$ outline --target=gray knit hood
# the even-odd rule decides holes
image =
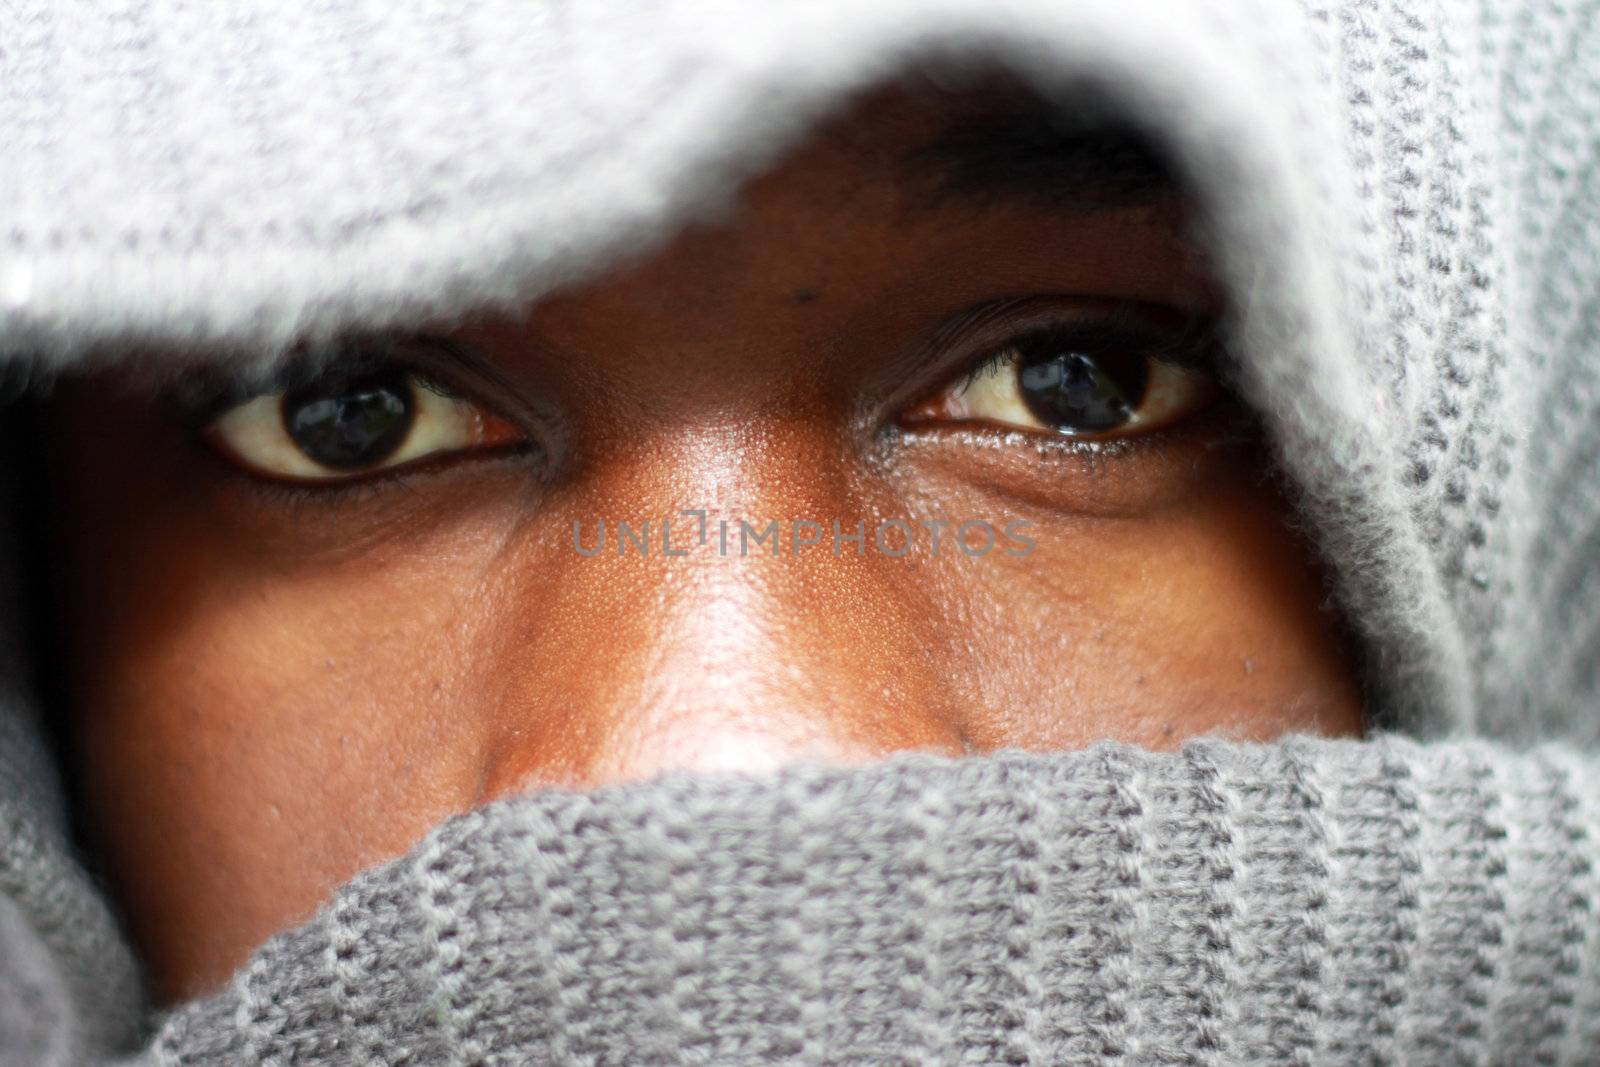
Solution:
[[[173,356],[220,346],[266,363],[293,341],[357,327],[405,327],[486,308],[512,310],[724,208],[737,187],[853,94],[913,69],[1005,68],[1064,106],[1090,97],[1156,139],[1194,190],[1203,235],[1231,297],[1242,393],[1259,412],[1365,652],[1372,736],[1362,741],[1196,742],[1167,755],[1102,744],[1083,752],[942,759],[908,754],[862,769],[797,766],[771,777],[694,776],[506,799],[444,823],[405,856],[356,877],[307,925],[275,937],[215,996],[151,1013],[109,904],[78,863],[19,625],[0,626],[0,1063],[395,1064],[1600,1063],[1600,141],[1600,4],[1590,0],[602,0],[105,2],[16,1],[0,6],[0,381],[11,388],[58,369],[158,345]],[[24,558],[0,551],[0,617],[19,605]]]

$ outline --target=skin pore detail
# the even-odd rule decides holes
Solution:
[[[1261,741],[1294,731],[1353,736],[1361,731],[1359,687],[1322,572],[1294,525],[1251,417],[1227,392],[1228,359],[1214,335],[1222,301],[1188,238],[1184,200],[1147,149],[1116,128],[1063,126],[1014,88],[948,96],[906,85],[866,96],[748,184],[728,214],[515,315],[486,315],[402,337],[357,337],[288,359],[282,381],[154,392],[116,366],[63,380],[44,408],[44,456],[62,594],[57,613],[70,754],[84,822],[163,1000],[215,990],[265,937],[303,919],[360,869],[402,853],[444,818],[522,789],[590,786],[674,770],[763,771],[792,760],[866,761],[911,748],[948,754],[1080,747],[1103,737],[1163,749],[1205,732]],[[1030,550],[1001,533],[991,552],[930,551],[931,520],[1025,530]],[[785,551],[716,552],[716,522],[780,523]],[[893,519],[908,523],[916,542],[900,555],[878,549],[872,532]],[[654,551],[618,551],[620,522],[652,523]],[[589,545],[603,521],[613,540],[593,555],[574,550],[575,522]],[[796,521],[817,523],[819,543],[793,550]],[[660,552],[660,520],[693,551]],[[703,511],[714,534],[703,546],[684,510]],[[834,523],[865,538],[833,550]]]

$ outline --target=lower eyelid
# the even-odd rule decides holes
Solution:
[[[308,508],[303,517],[308,520],[336,515],[344,508],[390,500],[414,500],[411,492],[394,492],[426,484],[427,479],[450,475],[456,468],[492,470],[502,464],[521,466],[542,456],[536,445],[502,445],[477,451],[437,453],[407,463],[380,468],[350,478],[287,478],[268,475],[240,475],[231,461],[213,455],[213,460],[223,477],[225,489],[243,501],[253,501],[275,510],[283,508]],[[518,474],[519,483],[531,481]]]
[[[1207,498],[1211,487],[1236,476],[1241,463],[1252,462],[1260,438],[1243,407],[1224,399],[1198,415],[1140,435],[1101,439],[1041,433],[995,425],[971,423],[900,427],[887,439],[886,465],[920,492],[980,492],[997,506],[1037,509],[1040,520],[1070,515],[1087,519],[1135,519]]]

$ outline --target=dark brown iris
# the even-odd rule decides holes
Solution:
[[[402,370],[383,370],[356,376],[336,376],[319,380],[285,395],[281,406],[285,429],[309,459],[332,470],[351,471],[374,467],[390,457],[405,441],[415,417],[415,400],[409,376]]]
[[[1096,351],[1050,331],[1027,338],[1017,344],[1020,355],[1017,366],[1019,392],[1032,414],[1042,422],[1066,434],[1088,434],[1115,429],[1129,422],[1143,400],[1149,375],[1146,357],[1138,351]]]

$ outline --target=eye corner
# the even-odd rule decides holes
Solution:
[[[1006,432],[1024,432],[1043,438],[1101,442],[1148,436],[1207,407],[1219,391],[1223,352],[1212,315],[1124,300],[1091,299],[1065,302],[1058,298],[1000,302],[962,317],[978,327],[966,345],[977,353],[944,377],[942,384],[899,411],[894,422],[909,431],[936,431],[941,424]],[[1031,384],[1024,378],[1024,368],[1038,368]],[[962,331],[958,328],[947,347],[957,348]]]
[[[285,366],[269,388],[248,393],[237,385],[213,391],[202,404],[189,404],[189,421],[204,444],[248,477],[299,488],[330,489],[412,474],[435,460],[532,449],[533,441],[518,423],[438,370],[438,362],[397,358],[400,347],[419,338],[391,338],[328,361],[326,351],[315,357],[316,372],[307,371],[305,362]]]

